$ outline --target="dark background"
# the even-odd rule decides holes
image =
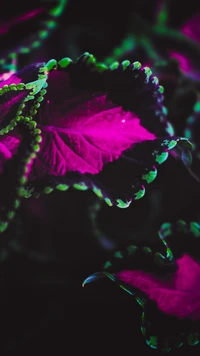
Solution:
[[[18,217],[2,239],[2,251],[7,257],[0,264],[0,324],[1,328],[0,351],[2,355],[13,354],[30,355],[54,353],[76,355],[83,353],[90,355],[105,355],[142,353],[149,356],[159,352],[151,349],[146,345],[140,330],[141,309],[132,297],[111,282],[104,281],[81,288],[81,283],[88,275],[99,270],[112,251],[126,243],[137,243],[142,240],[145,244],[153,244],[160,246],[156,233],[162,222],[180,219],[199,220],[199,212],[196,206],[199,200],[199,183],[192,178],[181,163],[170,158],[161,168],[157,179],[149,188],[146,195],[143,199],[132,204],[129,209],[119,209],[102,204],[96,221],[101,230],[102,240],[95,233],[90,212],[94,210],[94,204],[98,202],[93,193],[71,190],[64,193],[54,192],[37,200],[32,199],[23,201]],[[99,2],[87,0],[83,1],[70,1],[62,17],[58,28],[45,43],[40,51],[20,60],[25,64],[38,60],[58,59],[87,51],[94,54],[99,60],[109,54],[111,49],[121,41],[127,32],[131,23],[132,13],[137,12],[147,21],[154,22],[155,2],[142,0],[117,2],[112,0]],[[35,21],[16,26],[15,30],[0,38],[0,43],[3,54],[22,42],[40,26],[40,22]],[[184,2],[171,0],[169,24],[176,29],[187,19],[198,11],[196,1]],[[33,3],[18,1],[17,6],[11,6],[11,1],[6,1],[1,9],[0,21],[5,22],[20,14],[42,6],[51,7],[53,2],[37,1]],[[179,349],[170,353],[178,355],[184,352],[199,353],[199,346],[195,348]]]

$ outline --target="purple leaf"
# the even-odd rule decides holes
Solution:
[[[36,158],[26,169],[26,177],[32,185],[40,191],[47,187],[51,189],[58,186],[65,191],[70,185],[84,190],[90,188],[100,197],[104,198],[110,206],[114,204],[120,207],[127,207],[133,199],[140,199],[145,194],[145,185],[154,180],[157,174],[156,166],[167,160],[168,152],[176,146],[180,148],[177,155],[184,161],[182,151],[189,162],[189,153],[191,146],[187,139],[169,136],[165,109],[163,105],[163,88],[159,86],[158,80],[147,67],[142,68],[139,62],[132,63],[125,61],[120,64],[115,63],[109,67],[96,62],[93,56],[85,53],[75,62],[65,58],[58,62],[51,60],[45,65],[41,63],[26,67],[13,77],[13,81],[23,81],[26,89],[20,94],[16,91],[5,91],[1,97],[2,103],[2,130],[9,125],[11,117],[17,117],[19,105],[23,104],[22,115],[31,118],[34,114],[34,119],[41,132],[42,143],[36,144]],[[28,88],[31,92],[31,99],[24,101],[28,95]],[[20,131],[18,127],[13,131],[14,135]],[[7,80],[12,82],[12,77]],[[114,179],[118,174],[118,180]]]
[[[194,346],[200,341],[200,289],[199,285],[200,271],[199,247],[200,227],[199,223],[193,222],[187,223],[179,219],[175,224],[163,223],[159,231],[159,237],[163,242],[166,250],[164,255],[154,251],[148,247],[128,246],[122,251],[116,251],[109,261],[105,263],[101,272],[92,275],[85,279],[83,286],[94,281],[98,281],[101,277],[107,277],[121,288],[134,297],[143,309],[142,320],[142,332],[146,339],[147,344],[153,348],[158,348],[164,351],[169,351],[173,347],[180,347],[184,342]]]
[[[124,200],[126,207],[135,195],[136,200],[144,195],[145,180],[140,177],[147,177],[148,172],[153,172],[155,178],[157,171],[155,167],[158,162],[154,152],[163,157],[177,144],[181,147],[185,146],[186,151],[190,150],[188,144],[176,137],[167,137],[165,111],[162,105],[163,98],[162,93],[162,88],[159,87],[157,78],[153,77],[151,71],[146,67],[141,69],[141,65],[137,62],[130,64],[127,60],[113,68],[104,66],[103,73],[98,71],[98,64],[94,63],[94,57],[85,53],[76,63],[71,62],[66,68],[59,68],[59,65],[48,73],[48,85],[46,93],[36,116],[36,120],[42,133],[42,142],[29,179],[34,182],[35,177],[43,179],[43,184],[49,187],[54,187],[58,185],[75,186],[96,190],[98,195],[108,199],[109,205],[118,204],[119,199]],[[112,182],[108,183],[107,177],[113,181],[114,175],[118,174],[124,164],[124,177],[118,179],[118,187],[113,187],[112,191],[108,191],[108,184],[112,186]],[[132,179],[127,183],[128,192],[123,192],[127,175]],[[93,58],[91,67],[86,62]],[[132,171],[129,175],[132,163]]]
[[[169,315],[173,315],[180,319],[186,318],[187,317],[193,320],[200,320],[200,292],[199,283],[200,271],[199,248],[200,226],[198,223],[194,222],[187,223],[179,219],[175,224],[163,223],[159,231],[159,236],[169,250],[173,253],[176,263],[177,269],[173,273],[169,273],[161,277],[156,273],[151,273],[150,269],[140,269],[142,268],[132,269],[122,268],[121,271],[114,274],[119,280],[146,294],[147,299],[155,301],[160,311]]]
[[[77,67],[75,75],[70,66],[65,71],[61,70],[54,70],[49,72],[47,93],[42,104],[37,116],[38,125],[42,132],[42,142],[40,151],[35,166],[38,177],[45,175],[62,176],[69,172],[74,172],[94,174],[101,172],[105,164],[116,160],[128,149],[133,148],[135,144],[142,142],[156,139],[154,132],[150,132],[141,122],[138,113],[128,110],[122,106],[127,91],[127,97],[131,95],[132,88],[129,89],[124,86],[129,86],[130,79],[126,80],[126,74],[114,71],[110,73],[107,69],[106,74],[96,73],[96,78],[93,78],[93,71],[86,66],[86,72],[80,70],[79,65],[74,62],[74,71],[76,65]],[[119,85],[124,88],[124,92],[119,92]],[[145,84],[138,82],[138,89]],[[132,68],[129,76],[130,78],[134,72]],[[136,85],[133,77],[131,85]],[[147,104],[146,111],[150,107],[150,103]],[[154,86],[150,95],[153,98],[153,94]],[[151,104],[156,104],[155,99],[153,99]],[[140,73],[138,67],[136,73]],[[145,75],[142,81],[145,82]],[[158,102],[158,109],[161,106]],[[141,75],[145,74],[145,70]],[[114,95],[114,99],[110,98]],[[120,93],[120,100],[118,97]]]
[[[155,301],[160,311],[169,315],[173,315],[181,319],[188,317],[194,320],[200,320],[200,289],[199,285],[200,273],[200,266],[198,262],[192,259],[189,255],[185,254],[181,258],[177,260],[178,269],[176,272],[160,278],[155,274],[153,274],[139,270],[130,270],[132,271],[125,270],[115,274],[115,275],[120,281],[125,283],[134,288],[136,288],[145,294],[149,300]]]
[[[121,106],[117,106],[102,93],[94,92],[92,93],[85,90],[75,92],[70,86],[69,77],[67,73],[58,72],[49,73],[48,88],[44,104],[39,112],[39,127],[42,131],[42,135],[43,139],[39,158],[36,162],[38,177],[47,173],[51,175],[62,176],[68,172],[76,171],[82,174],[86,173],[95,174],[99,173],[103,168],[106,163],[111,162],[118,159],[124,151],[143,141],[153,140],[157,137],[142,126],[140,120],[134,113],[125,111]],[[59,96],[55,93],[59,90]]]

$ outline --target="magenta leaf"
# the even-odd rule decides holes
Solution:
[[[48,71],[48,63],[43,70],[48,73],[47,84],[47,91],[35,117],[38,127],[41,131],[42,140],[38,154],[28,178],[31,183],[41,192],[47,185],[51,189],[58,186],[65,191],[70,185],[82,190],[90,188],[94,190],[97,195],[103,197],[109,205],[128,206],[132,199],[138,199],[144,195],[146,184],[155,179],[157,172],[156,165],[165,161],[169,151],[177,145],[189,152],[190,144],[184,139],[177,137],[168,137],[166,114],[165,109],[162,104],[163,98],[162,89],[158,84],[157,78],[153,77],[149,68],[142,68],[139,62],[131,64],[127,61],[107,67],[102,64],[96,63],[94,57],[86,53],[74,63],[68,59],[64,59],[58,63],[54,60],[49,62],[53,67]],[[132,164],[131,180],[128,184],[128,191],[124,191],[123,184],[126,180],[126,170],[117,187],[108,187],[107,176],[111,174],[111,180],[114,181],[114,174],[119,174],[120,164],[125,165],[128,173]],[[64,61],[68,65],[63,65]]]
[[[157,333],[159,342],[153,343],[151,337],[147,338],[147,343],[152,347],[157,348],[160,342],[161,347],[164,348],[164,344],[161,337],[168,338],[169,345],[168,343],[169,348],[175,346],[180,335],[177,335],[177,340],[170,341],[172,332],[176,334],[178,325],[180,325],[180,333],[184,331],[184,324],[181,325],[181,320],[186,326],[189,322],[190,327],[188,331],[188,335],[187,342],[192,345],[199,342],[200,320],[200,290],[199,286],[200,268],[200,263],[185,253],[182,257],[176,260],[177,267],[177,271],[161,277],[156,274],[141,270],[122,270],[114,275],[116,282],[121,286],[126,288],[129,293],[136,293],[136,296],[148,301],[146,307],[152,308],[152,303],[155,303],[156,309],[153,307],[155,318],[148,320],[144,323],[143,327],[148,329],[151,324],[155,331],[155,322],[157,318],[155,314],[159,315],[159,319],[163,320],[160,325],[164,324],[164,319],[170,328],[158,330],[162,326],[156,325]],[[147,335],[153,335],[153,329],[152,331],[148,330]],[[193,321],[196,325],[195,330],[192,325]],[[174,322],[175,328],[172,325],[172,330],[170,330],[171,326]],[[167,315],[172,319],[166,319]]]
[[[120,64],[115,62],[109,67],[96,61],[92,55],[85,53],[74,63],[68,58],[63,58],[59,63],[55,60],[26,67],[3,83],[0,92],[2,135],[13,129],[13,137],[20,134],[24,138],[23,126],[26,121],[31,130],[36,126],[35,134],[30,137],[36,143],[31,145],[35,158],[24,168],[26,172],[20,182],[28,180],[27,189],[35,190],[35,194],[45,191],[49,192],[56,188],[60,190],[65,190],[72,186],[81,190],[92,189],[100,198],[104,198],[108,205],[116,205],[122,208],[128,207],[132,200],[140,199],[145,193],[145,186],[154,180],[157,174],[157,167],[166,160],[170,151],[176,152],[176,157],[181,158],[185,165],[190,165],[190,158],[191,145],[187,139],[169,135],[166,117],[166,110],[163,105],[163,88],[159,86],[158,80],[147,67],[142,68],[139,62],[132,63],[125,61]],[[23,143],[20,153],[30,152],[30,148]],[[21,197],[24,190],[18,190]]]
[[[103,95],[93,94],[88,94],[83,104],[74,103],[78,106],[68,111],[70,104],[66,102],[66,108],[61,104],[59,110],[67,113],[60,117],[55,110],[55,102],[51,99],[46,99],[46,103],[45,112],[41,109],[40,113],[39,126],[43,134],[43,141],[41,147],[40,156],[45,169],[41,169],[41,164],[39,161],[38,176],[47,172],[51,175],[62,176],[71,171],[76,171],[82,174],[87,173],[96,174],[102,171],[104,164],[118,159],[122,153],[136,144],[144,141],[155,140],[155,135],[151,133],[141,125],[139,118],[132,113],[124,111],[122,108],[115,105]],[[68,80],[61,74],[64,82]]]
[[[142,331],[149,346],[153,348],[159,348],[164,351],[168,351],[173,347],[180,347],[184,341],[191,345],[197,344],[200,339],[200,290],[199,286],[200,270],[199,246],[200,226],[197,222],[192,222],[188,224],[181,220],[174,224],[166,223],[162,225],[159,234],[166,248],[165,256],[154,252],[149,248],[141,248],[134,246],[129,246],[123,251],[117,251],[113,257],[107,262],[104,265],[103,271],[89,277],[84,281],[83,286],[100,278],[107,277],[116,283],[123,289],[130,294],[135,297],[144,310],[142,318]],[[174,253],[174,258],[169,247],[169,245]]]
[[[129,271],[125,270],[115,274],[118,279],[128,285],[139,290],[145,294],[149,300],[155,301],[159,310],[166,314],[175,316],[180,319],[189,318],[193,320],[200,320],[200,290],[199,286],[200,270],[200,264],[187,255],[185,255],[177,260],[178,269],[176,272],[161,278],[153,274],[142,271]]]

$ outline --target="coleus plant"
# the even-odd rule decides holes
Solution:
[[[2,208],[0,230],[4,231],[13,217],[22,197],[37,196],[42,192],[49,193],[54,189],[65,191],[70,187],[82,190],[92,189],[97,196],[104,199],[109,206],[115,205],[121,208],[129,207],[131,201],[142,198],[145,193],[145,187],[156,178],[158,166],[166,160],[170,151],[175,157],[180,157],[185,165],[189,166],[191,162],[191,145],[187,138],[171,136],[166,116],[166,110],[163,104],[163,87],[159,86],[159,82],[148,67],[143,68],[139,62],[130,63],[129,61],[115,62],[109,66],[97,62],[93,55],[86,52],[74,62],[68,58],[63,58],[58,62],[54,59],[46,63],[31,64],[1,83],[0,92],[0,114],[1,118],[0,127],[1,187],[9,184],[9,192],[1,188],[1,201]]]
[[[169,223],[164,223],[159,230],[158,234],[164,245],[165,249],[164,253],[156,252],[154,247],[147,247],[141,244],[138,246],[133,245],[127,246],[123,251],[116,251],[109,261],[104,264],[102,271],[94,274],[85,279],[83,286],[91,282],[104,278],[108,278],[129,294],[134,297],[139,304],[143,308],[141,331],[145,338],[148,345],[152,348],[168,352],[173,348],[179,348],[185,343],[192,346],[198,344],[200,340],[200,304],[199,281],[200,266],[199,249],[200,225],[195,222],[187,223],[180,220],[173,224]]]

